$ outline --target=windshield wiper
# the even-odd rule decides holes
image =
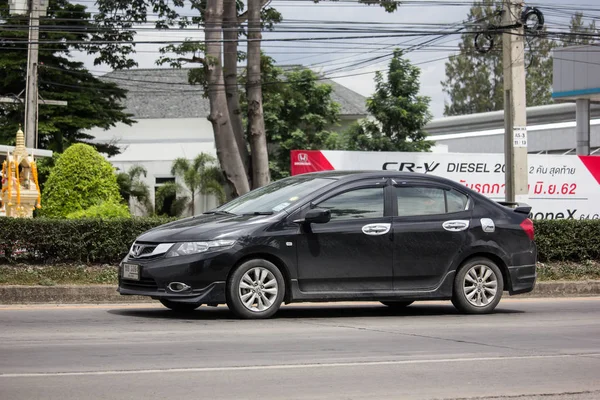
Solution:
[[[258,211],[254,212],[244,213],[241,215],[247,216],[252,215],[256,216],[263,215],[272,215],[275,213],[272,211]]]
[[[202,213],[205,214],[223,215],[232,216],[236,216],[238,215],[227,211],[221,210],[217,210],[215,211],[209,211]]]

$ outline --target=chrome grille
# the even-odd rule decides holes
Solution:
[[[139,244],[135,243],[132,247],[129,253],[129,257],[133,259],[146,257],[152,254],[156,248],[157,246],[158,245],[153,245]]]

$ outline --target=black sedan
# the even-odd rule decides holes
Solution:
[[[379,301],[390,307],[402,308],[421,300],[450,300],[463,313],[488,313],[494,310],[506,290],[512,295],[533,291],[536,278],[536,249],[532,222],[528,217],[531,207],[515,204],[497,203],[453,181],[428,175],[385,171],[356,173],[335,171],[302,175],[281,180],[240,197],[215,210],[158,227],[139,236],[120,266],[119,292],[124,295],[141,295],[160,300],[166,307],[179,311],[191,311],[203,304],[213,306],[226,303],[234,313],[243,318],[267,318],[276,313],[282,303],[325,301]]]

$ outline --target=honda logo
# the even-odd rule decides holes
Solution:
[[[133,245],[131,250],[131,254],[135,257],[137,257],[141,254],[143,247],[139,245]]]
[[[303,162],[307,162],[308,160],[308,154],[306,153],[299,153],[298,156],[298,161]]]

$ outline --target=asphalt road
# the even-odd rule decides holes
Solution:
[[[55,306],[0,306],[0,399],[73,399],[334,399],[446,399],[469,398],[503,399],[518,396],[518,400],[600,399],[600,298],[503,300],[495,314],[482,316],[462,316],[447,303],[416,303],[404,312],[396,313],[375,303],[351,305],[295,305],[284,307],[276,319],[265,321],[234,320],[226,308],[202,308],[189,315],[176,314],[157,305]]]

